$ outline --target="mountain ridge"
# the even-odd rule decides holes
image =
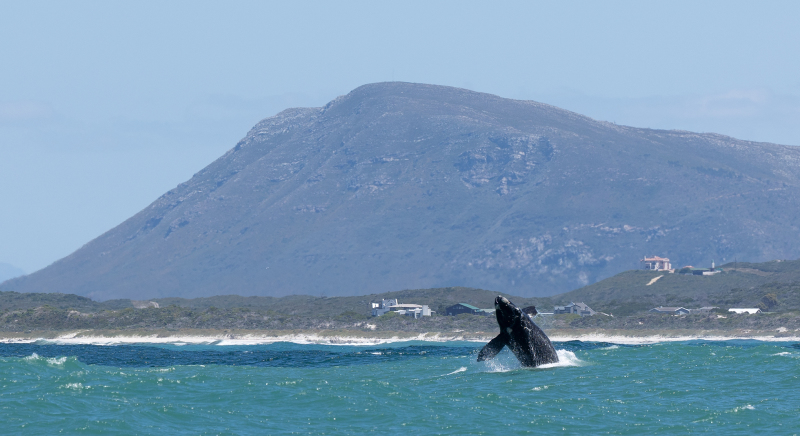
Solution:
[[[800,257],[797,247],[798,229],[792,217],[799,211],[800,155],[795,147],[737,140],[723,135],[634,128],[596,120],[541,103],[509,99],[455,88],[393,82],[362,86],[320,108],[292,108],[259,122],[231,150],[129,219],[48,268],[3,284],[0,291],[74,293],[102,300],[120,298],[198,297],[231,293],[246,295],[346,295],[396,289],[466,286],[493,289],[524,296],[545,295],[566,291],[635,267],[641,254],[661,254],[684,264],[737,257],[757,260]]]

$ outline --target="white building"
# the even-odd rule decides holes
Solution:
[[[382,299],[381,302],[375,303],[376,302],[371,303],[372,307],[372,316],[379,316],[384,314],[389,311],[390,311],[390,307],[395,306],[399,303],[397,299]]]
[[[739,314],[757,314],[762,312],[759,308],[729,308],[729,312],[731,312]]]
[[[713,310],[719,308],[716,306],[706,306],[701,308],[693,309],[689,309],[691,313],[709,313]]]
[[[556,314],[577,314],[581,316],[593,316],[596,312],[587,305],[581,302],[577,303],[571,302],[570,304],[563,306],[555,306],[553,313]]]
[[[658,256],[649,257],[645,256],[642,260],[641,258],[642,269],[646,270],[661,271],[667,271],[672,270],[672,266],[669,258],[662,258]]]
[[[372,303],[372,316],[380,316],[390,311],[396,312],[400,315],[410,316],[415,318],[419,318],[422,316],[426,316],[430,317],[434,311],[430,310],[429,306],[425,305],[409,304],[399,304],[397,299],[384,299],[377,303]]]
[[[665,307],[661,306],[656,308],[649,310],[649,312],[659,313],[663,313],[675,315],[685,315],[690,313],[690,310],[682,307]]]

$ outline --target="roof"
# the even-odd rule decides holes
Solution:
[[[476,307],[469,304],[463,303],[459,303],[456,305],[461,305],[467,308],[474,310],[480,310],[480,309]]]
[[[669,261],[669,258],[664,258],[657,256],[652,257],[648,258],[646,255],[642,261]]]
[[[660,305],[660,307],[652,309],[651,310],[667,312],[674,312],[680,310],[687,310],[688,312],[688,309],[681,307],[661,307]]]
[[[412,304],[398,304],[394,305],[388,307],[390,308],[422,308],[422,305]]]
[[[739,313],[746,313],[753,314],[761,312],[762,311],[758,308],[730,308],[729,310],[730,312]]]

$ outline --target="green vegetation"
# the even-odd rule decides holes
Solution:
[[[23,309],[29,309],[44,306],[50,306],[65,309],[71,309],[89,311],[96,311],[109,309],[113,310],[133,307],[131,300],[111,300],[104,302],[97,302],[85,297],[72,294],[54,293],[21,293],[8,291],[10,292],[0,292],[0,310]]]
[[[295,315],[311,313],[315,316],[326,317],[334,317],[349,311],[366,316],[370,315],[371,311],[370,303],[384,299],[397,299],[402,303],[425,304],[442,316],[445,312],[445,308],[458,303],[466,303],[481,308],[492,308],[494,299],[498,295],[504,295],[522,307],[534,305],[552,310],[552,301],[550,297],[540,298],[525,298],[479,289],[463,287],[449,287],[443,288],[404,290],[400,291],[349,297],[318,297],[297,295],[278,298],[274,297],[246,297],[231,295],[192,299],[176,298],[153,299],[162,307],[173,305],[198,309],[205,309],[210,307],[227,308],[237,307],[268,310]]]
[[[140,331],[175,331],[183,329],[298,331],[326,331],[343,330],[367,332],[480,332],[492,335],[498,329],[494,317],[464,314],[454,317],[443,316],[446,307],[458,303],[465,303],[482,308],[491,308],[497,293],[475,288],[452,287],[446,288],[408,290],[352,297],[314,297],[310,296],[264,297],[245,297],[232,295],[193,299],[171,298],[151,300],[161,306],[136,309],[130,299],[98,302],[71,294],[28,294],[0,291],[0,331],[13,332],[83,330]],[[655,330],[664,329],[725,330],[744,329],[793,331],[800,328],[800,261],[744,263],[724,265],[725,272],[712,276],[696,276],[647,271],[628,271],[594,284],[568,293],[546,298],[524,298],[503,294],[522,308],[534,304],[542,312],[550,312],[555,304],[562,305],[571,301],[588,303],[593,309],[615,316],[580,317],[576,315],[559,315],[536,319],[544,328],[557,329]],[[385,298],[396,298],[402,303],[426,304],[438,313],[433,316],[416,319],[391,313],[375,318],[370,315],[370,303]],[[648,313],[655,306],[720,307],[710,313],[682,316]],[[770,313],[752,316],[727,313],[728,307],[758,307]]]
[[[731,263],[721,266],[724,272],[710,276],[701,276],[662,272],[637,270],[627,271],[588,286],[550,298],[561,305],[571,301],[584,302],[595,310],[620,316],[629,316],[641,313],[658,306],[680,306],[688,308],[697,308],[705,306],[717,306],[726,310],[731,307],[758,307],[764,310],[783,312],[800,309],[800,260],[790,261],[776,261],[761,263]],[[651,279],[662,277],[648,286]]]

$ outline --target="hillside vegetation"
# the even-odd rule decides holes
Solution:
[[[466,331],[491,333],[498,329],[494,317],[467,315],[444,317],[445,307],[458,303],[466,303],[482,308],[491,308],[498,293],[487,290],[463,287],[442,288],[408,290],[351,297],[318,297],[301,295],[282,297],[247,297],[228,295],[194,299],[170,298],[149,300],[161,306],[136,309],[146,303],[127,300],[94,301],[78,295],[0,292],[0,331],[15,331],[89,329],[148,330],[203,329],[272,330],[320,330],[353,329],[365,331],[448,332]],[[800,329],[800,260],[722,265],[724,272],[711,276],[693,276],[646,271],[628,271],[592,285],[553,297],[527,298],[500,293],[521,307],[534,305],[542,312],[552,311],[554,303],[585,302],[598,311],[613,313],[613,317],[601,315],[581,318],[576,315],[560,315],[536,319],[544,328],[611,329],[633,330],[652,329]],[[397,297],[400,303],[426,304],[438,313],[434,316],[417,319],[390,314],[375,318],[370,316],[371,302]],[[648,313],[649,309],[661,305],[686,307],[719,306],[720,311],[679,317]],[[760,307],[773,313],[757,316],[733,315],[726,312],[728,307]]]
[[[552,308],[552,298],[526,298],[479,289],[462,287],[406,290],[384,293],[350,297],[334,297],[290,296],[278,298],[272,297],[244,297],[233,295],[190,299],[176,298],[154,299],[161,306],[175,305],[188,308],[205,309],[210,307],[225,308],[245,308],[271,310],[285,314],[300,315],[312,313],[316,316],[333,316],[349,311],[368,316],[371,312],[370,303],[386,299],[397,299],[401,303],[423,304],[440,314],[444,315],[446,307],[459,303],[466,303],[481,308],[493,308],[494,300],[497,295],[503,295],[522,307],[533,305]]]
[[[721,266],[724,272],[710,276],[687,275],[637,270],[627,271],[585,287],[553,297],[552,300],[562,304],[571,301],[587,303],[594,309],[620,316],[632,315],[659,306],[682,306],[688,308],[715,306],[725,309],[732,307],[758,307],[763,310],[776,311],[800,310],[800,260],[788,261],[774,261],[762,263],[731,263]],[[648,286],[651,279],[663,276]]]

